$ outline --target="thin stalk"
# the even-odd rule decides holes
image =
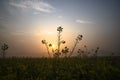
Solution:
[[[48,46],[49,45],[45,44],[46,46],[49,57],[51,58],[51,57]]]
[[[58,55],[60,51],[60,30],[58,33]]]
[[[54,53],[54,48],[52,46],[52,54],[53,52],[52,57]]]
[[[2,53],[2,57],[5,58],[5,50],[3,50]]]
[[[72,51],[70,53],[69,57],[72,55],[77,45],[78,41],[77,39],[76,41],[73,48],[72,47]]]

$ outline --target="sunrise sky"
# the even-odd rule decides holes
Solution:
[[[71,49],[76,37],[78,34],[82,34],[84,36],[83,40],[79,43],[77,47],[80,48],[84,46],[82,45],[87,45],[89,49],[95,48],[96,46],[100,46],[100,49],[105,51],[108,52],[114,52],[118,54],[120,53],[119,48],[120,50],[120,31],[119,33],[120,27],[120,0],[0,0],[0,46],[4,43],[8,44],[10,48],[9,48],[7,56],[35,56],[39,57],[43,56],[47,56],[46,48],[45,47],[41,42],[42,39],[46,39],[49,43],[53,43],[57,48],[57,30],[56,30],[58,26],[62,26],[63,28],[62,39],[66,41],[66,44],[62,45],[62,47],[67,46]]]

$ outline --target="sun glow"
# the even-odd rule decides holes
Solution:
[[[57,46],[54,44],[52,44],[52,49],[55,50],[57,49]]]
[[[45,32],[49,35],[53,35],[55,33],[53,32],[47,31],[49,32]]]
[[[52,48],[55,49],[55,45],[53,44],[52,43]]]

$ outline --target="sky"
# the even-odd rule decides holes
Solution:
[[[58,26],[63,26],[62,39],[66,41],[66,44],[60,46],[62,47],[67,46],[71,49],[74,44],[76,36],[79,34],[83,34],[83,40],[78,43],[77,48],[81,48],[85,45],[87,45],[89,50],[94,49],[98,46],[99,46],[101,51],[104,51],[105,54],[113,52],[117,54],[118,55],[120,55],[120,50],[119,52],[120,44],[120,31],[119,33],[120,27],[120,0],[0,0],[0,47],[3,43],[7,43],[9,46],[9,48],[7,52],[7,56],[27,56],[36,57],[48,56],[47,53],[45,46],[41,42],[41,40],[45,39],[48,43],[51,43],[55,45],[55,48],[57,48],[57,30],[56,30]]]

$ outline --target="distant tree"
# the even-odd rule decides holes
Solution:
[[[6,55],[6,50],[9,48],[7,44],[4,43],[1,47],[2,53],[1,51],[1,55],[4,59]]]
[[[76,39],[76,41],[73,47],[71,52],[70,53],[69,57],[72,55],[76,47],[80,40],[81,41],[83,37],[82,35],[78,35]]]

